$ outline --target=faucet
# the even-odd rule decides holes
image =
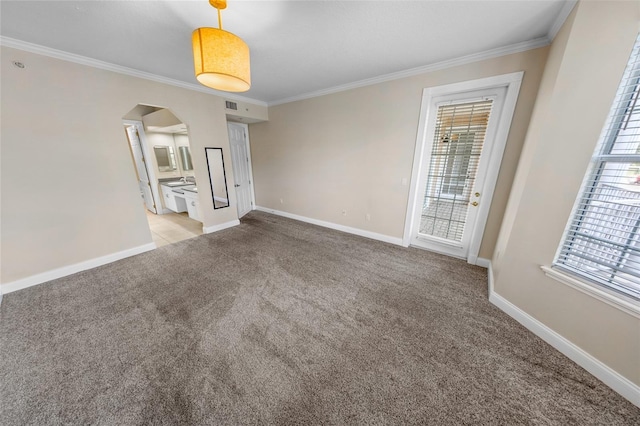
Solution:
[[[185,177],[181,177],[181,179],[180,179],[183,183],[187,183],[187,178]]]

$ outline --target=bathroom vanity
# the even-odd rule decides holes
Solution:
[[[188,212],[189,218],[202,222],[197,189],[196,185],[190,182],[173,181],[171,182],[165,182],[161,183],[161,187],[164,204],[166,208],[178,213]]]

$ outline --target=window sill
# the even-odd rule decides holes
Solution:
[[[599,288],[596,285],[585,282],[579,279],[554,269],[548,266],[541,266],[541,268],[547,276],[553,279],[571,287],[581,292],[597,299],[626,313],[640,319],[640,305],[623,297]]]

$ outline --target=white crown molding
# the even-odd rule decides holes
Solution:
[[[559,31],[578,1],[579,0],[567,0],[564,5],[550,29],[546,37],[552,42]]]
[[[266,107],[273,106],[326,95],[380,83],[404,78],[479,61],[521,52],[549,45],[563,24],[578,0],[568,0],[563,7],[551,28],[547,36],[531,40],[431,64],[328,88],[268,102],[224,92],[213,90],[200,85],[185,82],[82,56],[7,37],[0,36],[0,45],[46,56],[127,75],[217,96],[227,99],[250,103]]]
[[[541,37],[536,39],[498,48],[432,64],[362,80],[334,87],[269,102],[267,106],[273,106],[316,97],[335,93],[357,88],[400,79],[475,62],[521,52],[549,45],[551,40],[546,37]]]
[[[229,100],[233,100],[250,103],[266,107],[268,106],[266,102],[254,99],[212,89],[196,84],[189,83],[157,75],[102,61],[27,42],[7,37],[0,36],[0,45],[7,47],[58,59],[83,65],[114,72],[160,83],[217,96]]]

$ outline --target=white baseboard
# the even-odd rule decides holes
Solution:
[[[211,233],[225,229],[235,226],[239,225],[240,221],[238,219],[231,221],[220,224],[207,227],[203,227],[203,232],[206,234]]]
[[[256,206],[256,210],[274,214],[296,220],[324,227],[352,234],[364,237],[389,243],[402,246],[402,238],[393,237],[382,234],[346,226],[311,218],[259,206]]]
[[[489,259],[481,258],[478,257],[474,263],[476,265],[485,268],[490,268],[491,262]]]
[[[82,271],[100,266],[155,249],[156,243],[150,243],[144,245],[125,250],[107,255],[52,270],[4,284],[0,286],[2,294],[6,294],[46,282],[73,274]]]
[[[489,261],[488,270],[488,293],[490,297],[493,292],[494,292],[494,278],[492,266],[491,261]]]
[[[562,336],[493,291],[493,272],[489,267],[489,301],[506,313],[532,332],[586,370],[622,396],[640,408],[640,387],[615,371]]]

